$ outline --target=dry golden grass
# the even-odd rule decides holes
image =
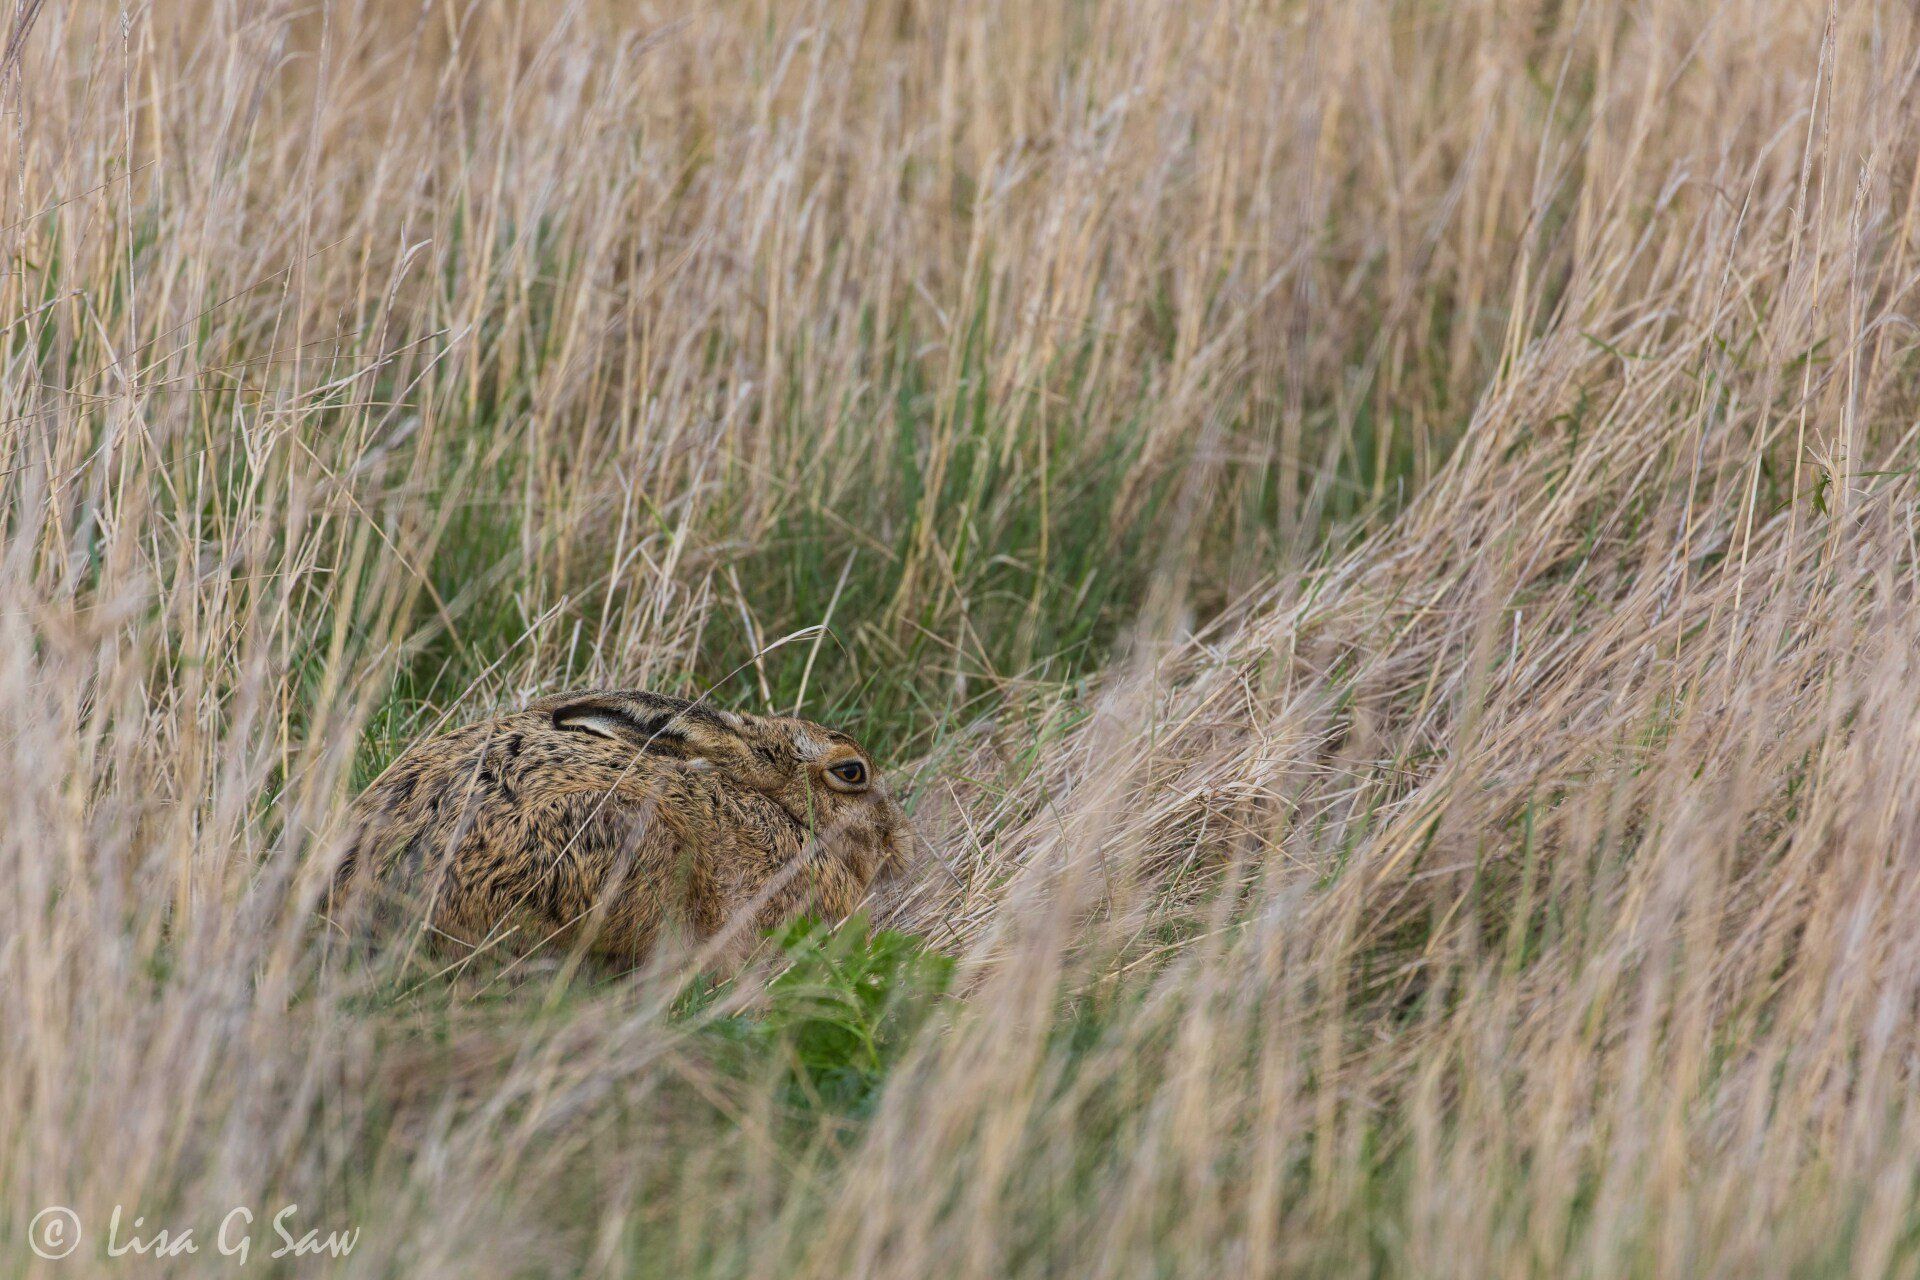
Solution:
[[[110,1209],[197,1235],[182,1275],[226,1268],[212,1237],[230,1206],[252,1206],[258,1270],[276,1209],[362,1233],[351,1256],[271,1265],[372,1275],[1913,1275],[1920,1271],[1920,556],[1914,468],[1920,425],[1920,17],[1900,3],[1063,3],[214,2],[128,6],[15,0],[0,49],[0,795],[0,1242],[8,1274],[152,1270],[103,1252]],[[790,1041],[734,1036],[775,1022],[767,974],[689,1002],[689,956],[618,976],[573,961],[345,951],[313,917],[351,791],[414,734],[530,693],[599,682],[688,689],[845,720],[899,760],[929,849],[879,918],[958,958],[954,991],[851,1108],[795,1088]],[[51,1204],[74,1206],[88,1234],[64,1262],[28,1252],[27,1220]]]

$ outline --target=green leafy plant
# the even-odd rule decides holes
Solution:
[[[888,1073],[945,995],[953,974],[954,960],[907,933],[870,929],[864,916],[857,916],[833,928],[809,918],[794,922],[772,935],[784,966],[768,983],[762,1003],[752,1011],[714,1021],[712,1030],[735,1048],[737,1065],[746,1071],[763,1063],[779,1074],[782,1101],[797,1114],[855,1118],[868,1113]],[[696,1008],[710,1004],[718,990],[699,998]]]

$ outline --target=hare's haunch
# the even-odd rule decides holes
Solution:
[[[592,949],[629,963],[643,959],[663,928],[678,927],[703,940],[736,923],[742,946],[758,931],[807,912],[835,918],[854,910],[876,879],[902,866],[911,838],[907,820],[860,746],[845,734],[799,719],[742,715],[643,691],[591,691],[544,698],[519,711],[443,734],[414,746],[356,801],[334,903],[343,911],[368,898],[408,904],[438,933],[472,946],[586,942]]]

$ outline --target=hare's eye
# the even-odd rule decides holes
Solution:
[[[867,768],[861,760],[847,760],[830,767],[827,772],[832,779],[847,789],[857,789],[864,788],[868,782]]]

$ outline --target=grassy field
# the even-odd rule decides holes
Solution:
[[[217,1274],[222,1219],[250,1209],[251,1273],[414,1277],[1913,1276],[1920,1256],[1920,12],[1889,0],[1218,0],[738,0],[690,4],[592,0],[7,0],[0,32],[0,1274]],[[855,922],[790,929],[739,979],[718,985],[679,952],[625,975],[575,957],[349,950],[317,918],[350,797],[415,736],[542,693],[599,683],[707,693],[724,706],[797,709],[856,732],[893,768],[925,841],[919,866]],[[270,1258],[283,1205],[304,1230],[358,1229],[350,1255]],[[192,1229],[199,1252],[166,1261],[107,1252],[114,1205],[127,1236]],[[57,1204],[83,1224],[71,1257],[39,1260],[28,1223]]]

